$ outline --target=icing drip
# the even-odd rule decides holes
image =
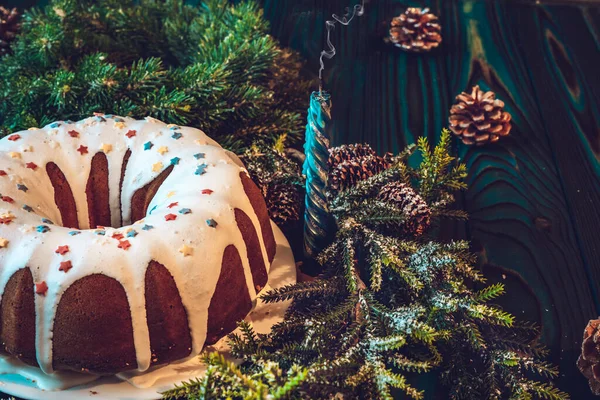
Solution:
[[[7,242],[0,249],[0,298],[10,277],[19,269],[29,267],[35,283],[46,282],[49,287],[45,295],[35,294],[37,362],[44,373],[53,373],[52,330],[57,306],[64,291],[78,279],[93,274],[103,274],[117,280],[124,288],[130,308],[138,371],[145,371],[150,367],[151,355],[144,294],[145,269],[153,260],[165,266],[173,277],[187,313],[192,343],[192,357],[202,350],[206,336],[209,304],[215,290],[225,248],[233,244],[241,256],[248,292],[254,302],[256,296],[245,243],[236,223],[234,209],[240,209],[249,217],[260,239],[261,252],[267,269],[269,264],[260,224],[240,181],[239,174],[244,168],[215,142],[199,130],[187,127],[173,127],[151,118],[142,121],[123,117],[96,116],[72,123],[58,122],[42,128],[19,132],[16,140],[0,139],[0,161],[3,173],[0,178],[0,215],[10,212],[15,217],[10,224],[0,224],[0,238]],[[109,205],[112,224],[125,223],[121,228],[90,229],[88,203],[85,191],[94,155],[103,151],[109,164]],[[61,214],[55,202],[52,183],[44,167],[52,161],[65,175],[72,191],[80,230],[63,227]],[[135,192],[149,183],[172,164],[173,169],[153,197],[144,221],[131,221],[131,200]],[[61,246],[68,246],[69,251],[63,255],[55,252]],[[61,263],[70,261],[70,270],[60,270]],[[125,155],[129,149],[131,153],[121,176]],[[167,207],[174,202],[179,204],[174,210]],[[28,168],[27,163],[35,163],[39,168]],[[165,217],[171,213],[177,216],[169,221]],[[207,225],[208,219],[216,222],[214,227]],[[29,190],[18,190],[24,184]],[[201,165],[204,173],[196,173]],[[152,168],[160,163],[161,169]]]

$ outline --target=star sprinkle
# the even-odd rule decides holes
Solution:
[[[49,127],[53,129],[60,127],[62,125],[58,122],[54,122],[50,124]]]
[[[163,164],[162,162],[158,162],[152,165],[152,171],[155,172],[160,172],[163,168]]]
[[[86,146],[80,145],[78,149],[76,150],[82,155],[87,154],[88,152],[88,147]]]
[[[67,273],[72,267],[72,262],[70,260],[66,261],[60,262],[59,272],[60,271]]]
[[[178,204],[178,202],[174,202],[170,204],[166,207],[168,208],[172,208],[177,206]]]
[[[10,203],[14,203],[14,201],[11,197],[7,196],[1,196],[0,199],[5,202]]]
[[[69,252],[69,246],[67,245],[62,245],[64,246],[59,246],[55,251],[56,254],[64,255]]]
[[[42,222],[47,224],[54,225],[54,224],[51,220],[46,218],[42,218]]]
[[[167,127],[171,130],[176,130],[181,128],[178,125],[174,124],[167,124]]]
[[[172,221],[176,219],[177,217],[177,215],[171,213],[166,215],[165,216],[165,221]]]
[[[106,234],[107,233],[103,230],[96,230],[95,233],[96,235],[105,236]]]
[[[75,138],[79,137],[79,132],[78,132],[74,130],[69,130],[71,131],[68,131],[69,136],[73,137],[74,138]]]
[[[148,231],[155,228],[151,225],[145,224],[142,228],[142,230],[147,231]]]
[[[0,216],[0,224],[2,224],[9,225],[15,218],[15,217],[12,213],[8,212]]]
[[[124,122],[117,122],[119,121],[115,122],[114,127],[118,129],[121,129],[125,127],[125,126]]]
[[[24,210],[28,212],[33,212],[33,208],[27,205],[23,205],[22,208]]]
[[[213,193],[213,190],[209,189],[203,189],[201,193],[204,195],[209,195]]]
[[[2,237],[0,237],[0,248],[6,248],[8,246],[9,242],[8,240]]]
[[[202,165],[197,166],[196,172],[195,170],[195,175],[202,175],[206,173],[206,171],[207,165],[203,163]]]
[[[107,144],[103,143],[100,148],[105,154],[108,154],[113,148],[112,144]]]
[[[114,122],[125,122],[125,120],[123,118],[117,117],[113,119],[116,121]],[[109,115],[105,115],[105,117],[110,118],[114,117],[110,114]]]
[[[192,211],[188,208],[183,208],[178,211],[181,214],[185,214],[183,215],[190,214]]]
[[[106,122],[106,119],[99,115],[97,115],[96,118],[97,121],[102,122]]]
[[[123,241],[120,241],[118,247],[119,248],[124,250],[128,250],[131,246],[130,242],[127,240]]]
[[[125,136],[129,138],[135,137],[136,135],[136,130],[129,130],[126,134]]]
[[[39,283],[35,283],[35,293],[40,295],[45,296],[46,293],[48,289],[48,287],[45,281],[43,281]]]
[[[198,153],[194,155],[194,158],[199,159],[205,158],[205,153]]]
[[[119,240],[119,241],[123,239],[124,237],[122,233],[116,232],[118,233],[114,233],[111,237],[114,239]]]
[[[14,135],[10,135],[7,139],[10,141],[16,141],[20,139],[21,137],[21,136],[17,134],[12,134]]]
[[[7,176],[7,174],[4,170],[0,170],[0,176]]]
[[[169,198],[173,197],[176,193],[175,191],[172,191],[167,194],[167,198]]]
[[[132,229],[128,231],[126,235],[129,238],[133,238],[137,236],[138,234],[138,232]]]
[[[162,146],[158,148],[157,152],[162,155],[163,155],[168,152],[168,147],[166,146]]]
[[[17,189],[21,191],[27,192],[28,191],[28,187],[22,184],[17,184]]]
[[[189,256],[193,254],[193,248],[190,247],[184,244],[178,251],[185,257]]]
[[[214,219],[210,219],[206,220],[206,222],[209,227],[216,228],[218,224],[217,223]]]
[[[39,233],[46,233],[50,231],[50,228],[48,226],[44,225],[40,225],[36,227],[36,231]]]
[[[75,236],[81,234],[81,232],[79,231],[70,231],[67,233],[71,236]]]
[[[17,152],[9,152],[9,156],[14,159],[19,159],[21,158],[21,154]]]
[[[36,170],[38,168],[37,164],[36,164],[32,162],[28,162],[27,164],[26,162],[26,167],[29,169]]]
[[[176,140],[179,140],[183,135],[179,132],[175,132],[171,137]]]
[[[180,161],[180,158],[179,157],[175,157],[171,159],[170,162],[171,165],[178,165]]]
[[[149,142],[144,143],[144,150],[146,150],[146,151],[151,149],[154,145],[151,141],[147,141]]]
[[[155,211],[158,206],[159,205],[154,205],[150,211],[149,210],[149,214],[151,214]]]

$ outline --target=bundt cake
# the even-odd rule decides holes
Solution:
[[[275,242],[264,200],[238,159],[198,129],[169,125],[152,118],[142,120],[99,114],[78,122],[63,121],[13,134],[0,141],[0,351],[37,367],[47,374],[62,370],[87,371],[98,374],[112,374],[135,369],[143,371],[154,365],[167,363],[194,355],[233,330],[249,312],[257,295],[266,284],[268,272],[275,253]]]

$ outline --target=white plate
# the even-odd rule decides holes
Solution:
[[[0,375],[0,392],[26,399],[37,400],[78,400],[82,399],[131,400],[152,400],[161,398],[160,392],[170,389],[174,384],[203,375],[204,369],[197,357],[184,362],[154,369],[137,377],[132,376],[128,377],[139,386],[152,385],[144,388],[137,387],[128,382],[115,377],[105,377],[90,383],[61,391],[45,391],[38,388],[33,382],[18,375]],[[296,269],[293,255],[288,242],[279,228],[272,222],[277,246],[277,251],[269,275],[268,287],[277,288],[296,282]],[[252,323],[255,330],[260,333],[267,333],[274,324],[281,321],[289,303],[266,304],[259,300],[256,307],[246,319]],[[226,354],[228,350],[225,337],[209,350],[217,350]]]

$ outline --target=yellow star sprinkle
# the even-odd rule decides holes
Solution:
[[[193,248],[190,247],[184,244],[179,250],[179,252],[183,254],[184,258],[193,254]]]
[[[17,152],[11,152],[10,151],[9,156],[14,159],[19,159],[21,158],[21,154]]]
[[[35,127],[32,127],[28,128],[28,130],[37,130],[39,129]]]
[[[103,143],[101,146],[101,150],[106,154],[107,154],[111,151],[113,147],[112,144],[107,144]]]
[[[200,139],[196,139],[194,142],[196,143],[194,144],[201,145],[206,145],[206,141]]]
[[[163,164],[162,162],[158,162],[152,165],[152,171],[155,172],[160,172],[163,168]]]
[[[125,123],[123,122],[115,122],[114,125],[115,128],[119,129],[123,129],[125,127]]]
[[[160,146],[162,147],[158,148],[157,152],[161,154],[162,155],[163,155],[168,152],[168,148],[165,146]]]
[[[9,241],[7,239],[0,237],[0,248],[6,248],[8,245]]]
[[[167,198],[170,198],[174,196],[176,194],[174,193],[176,192],[172,191],[167,194]]]

